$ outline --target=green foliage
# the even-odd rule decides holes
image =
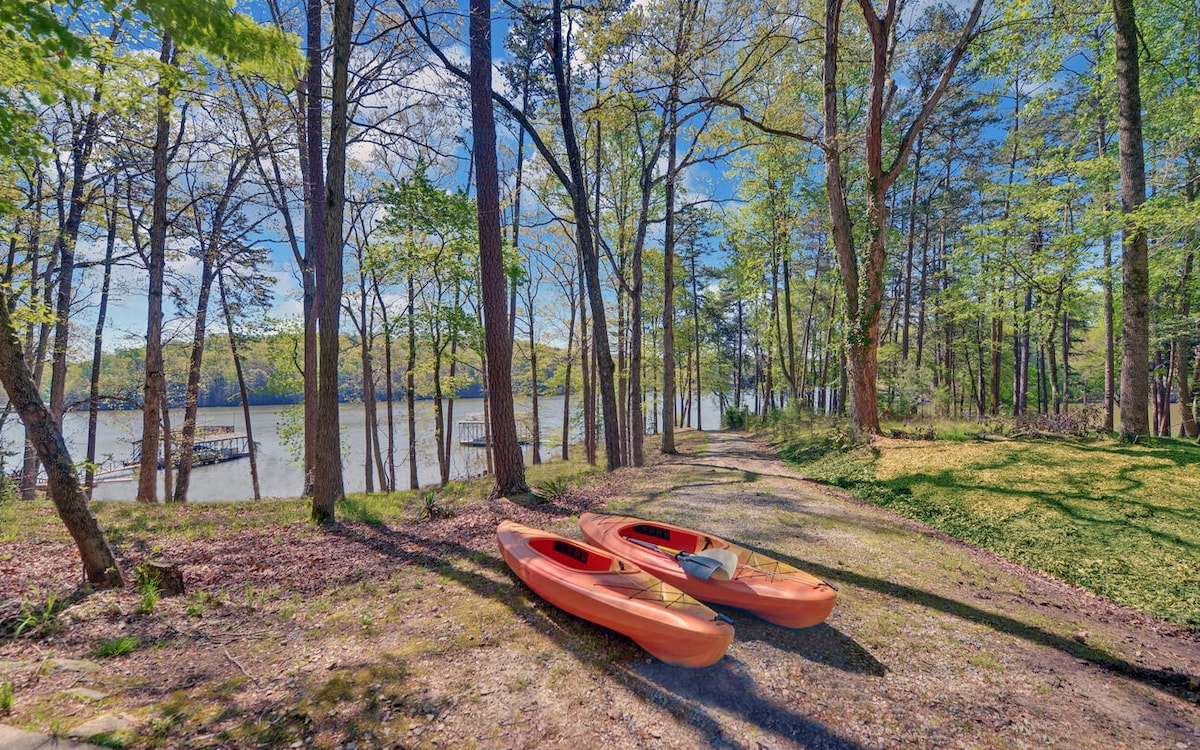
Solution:
[[[10,713],[15,701],[15,693],[13,683],[6,680],[0,681],[0,715],[6,715]]]
[[[358,496],[351,496],[340,499],[337,508],[340,517],[347,521],[357,521],[372,524],[380,524],[385,522],[378,509],[364,501],[364,497]]]
[[[99,658],[108,658],[126,655],[137,649],[140,644],[139,639],[134,636],[127,635],[111,639],[103,640],[98,643],[94,651],[94,655]]]
[[[141,614],[151,614],[159,601],[161,594],[158,578],[144,562],[134,568],[134,581],[141,595],[136,611]]]
[[[418,518],[419,520],[430,521],[445,518],[450,518],[454,516],[454,511],[440,502],[436,492],[429,492],[423,496]]]
[[[541,500],[546,502],[551,501],[561,496],[569,490],[569,482],[564,478],[556,478],[549,479],[538,484],[533,490],[533,494]]]
[[[36,600],[36,594],[27,596],[12,627],[12,636],[16,638],[24,636],[36,638],[48,635],[61,629],[61,623],[57,618],[66,607],[67,601],[56,592],[51,592],[44,602]]]
[[[727,407],[723,413],[721,425],[723,429],[727,429],[741,431],[746,428],[747,420],[747,412],[745,408],[741,407]]]

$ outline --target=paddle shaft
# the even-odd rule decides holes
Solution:
[[[638,545],[669,556],[676,560],[687,574],[705,580],[711,578],[716,570],[720,569],[721,565],[720,561],[648,542],[630,537],[624,537],[629,541]]]

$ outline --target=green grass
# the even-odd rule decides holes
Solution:
[[[882,441],[874,448],[836,449],[820,438],[807,438],[785,445],[780,456],[808,476],[984,548],[1167,621],[1200,631],[1200,574],[1195,564],[1200,550],[1200,445],[1166,438],[1132,446],[1105,439],[1090,441]]]
[[[99,658],[106,658],[126,655],[132,652],[140,645],[140,641],[135,636],[122,636],[114,639],[100,641],[95,648],[95,655]]]
[[[10,713],[15,701],[15,693],[13,683],[6,681],[0,681],[0,715],[6,715]]]

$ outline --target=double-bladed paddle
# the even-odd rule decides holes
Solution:
[[[730,576],[724,568],[721,560],[690,553],[684,551],[662,546],[626,536],[627,540],[640,546],[662,553],[675,559],[687,575],[703,580],[707,580],[714,577],[718,580],[728,580]]]

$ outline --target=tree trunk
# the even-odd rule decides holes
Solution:
[[[901,336],[901,361],[907,364],[910,347],[910,323],[912,295],[912,277],[916,229],[916,211],[918,187],[923,151],[923,131],[917,138],[913,156],[913,168],[908,205],[908,227],[906,237],[905,257],[902,274],[903,274]]]
[[[674,271],[675,249],[675,198],[677,155],[677,133],[678,129],[676,96],[672,96],[668,106],[667,118],[669,131],[667,169],[665,181],[665,216],[663,250],[663,304],[662,321],[663,401],[661,446],[660,452],[668,455],[677,453],[674,434],[676,418],[675,411],[676,382],[674,322],[674,296],[675,286]]]
[[[450,470],[449,459],[449,450],[443,438],[446,431],[446,422],[443,404],[443,391],[441,373],[443,356],[442,351],[442,337],[440,333],[435,333],[431,343],[434,355],[433,360],[433,399],[434,421],[434,437],[439,470],[439,484],[444,487],[448,483]]]
[[[885,97],[892,80],[889,71],[892,60],[891,48],[897,17],[895,3],[891,1],[882,17],[877,14],[871,0],[859,0],[871,43],[870,79],[866,109],[865,149],[867,236],[869,244],[861,274],[847,202],[847,192],[841,172],[843,167],[839,133],[837,73],[842,0],[826,0],[823,72],[824,108],[824,147],[826,179],[837,256],[845,289],[851,422],[856,431],[872,435],[880,432],[876,385],[878,366],[877,358],[886,261],[886,234],[888,226],[888,190],[905,166],[916,139],[931,116],[969,44],[982,10],[982,0],[976,0],[954,48],[950,51],[939,78],[901,140],[891,165],[883,164]]]
[[[210,246],[202,262],[202,275],[197,304],[192,351],[190,357],[186,395],[184,420],[181,442],[179,446],[179,460],[173,501],[180,503],[186,502],[190,484],[190,476],[193,463],[196,424],[200,378],[207,328],[207,313],[212,284],[214,279],[212,249]]]
[[[374,462],[375,452],[371,449],[379,442],[375,425],[375,389],[370,350],[370,337],[367,305],[366,274],[363,270],[360,256],[360,296],[361,336],[360,361],[362,372],[362,380],[364,415],[364,488],[366,493],[373,493],[375,468]]]
[[[323,134],[324,130],[322,38],[323,0],[306,0],[306,68],[302,86],[305,106],[304,117],[304,135],[301,157],[307,179],[305,195],[306,214],[305,261],[301,270],[304,287],[304,351],[305,497],[315,493],[315,479],[320,426],[319,403],[318,325],[322,307],[322,290],[318,287],[317,276],[325,272],[316,268],[325,256],[327,221]]]
[[[1182,334],[1175,336],[1172,344],[1173,360],[1172,367],[1176,377],[1181,415],[1180,436],[1197,438],[1200,433],[1192,407],[1191,400],[1192,386],[1190,381],[1189,356],[1193,347],[1189,346],[1188,335]],[[1181,320],[1188,320],[1191,315],[1191,293],[1188,287],[1193,268],[1195,256],[1194,252],[1189,252],[1185,261],[1183,276],[1179,288],[1180,297],[1177,314]]]
[[[406,367],[406,396],[408,437],[409,488],[414,491],[420,487],[418,472],[416,421],[415,412],[415,370],[417,359],[416,324],[415,313],[415,279],[411,270],[407,277],[408,307],[408,343]]]
[[[143,406],[142,454],[139,468],[137,502],[157,503],[158,465],[157,447],[160,440],[161,405],[165,397],[166,388],[162,349],[163,295],[167,226],[167,194],[169,183],[168,167],[170,88],[161,81],[157,91],[159,103],[156,109],[156,134],[153,150],[153,173],[154,181],[148,270],[146,355]],[[169,34],[164,34],[160,59],[165,66],[173,60],[173,45]]]
[[[531,463],[536,465],[541,463],[540,445],[541,439],[539,404],[539,388],[538,365],[534,322],[535,318],[533,285],[532,284],[532,268],[530,268],[529,284],[527,288],[528,294],[528,306],[531,388]]]
[[[1118,118],[1121,207],[1124,220],[1122,230],[1122,279],[1123,299],[1120,401],[1121,435],[1129,438],[1149,434],[1148,414],[1149,304],[1148,252],[1146,228],[1135,216],[1146,198],[1137,30],[1133,0],[1113,0],[1118,98]]]
[[[492,71],[491,17],[489,0],[470,0],[470,73],[471,113],[476,171],[477,214],[479,227],[481,290],[485,321],[485,341],[490,409],[491,441],[495,474],[492,496],[508,496],[526,491],[523,456],[517,439],[511,381],[512,343],[505,306],[505,278],[500,224],[499,183],[491,83]],[[556,50],[561,50],[561,36],[557,34]],[[576,179],[576,186],[582,188],[582,179]]]
[[[614,379],[615,369],[609,342],[603,292],[600,286],[598,254],[588,209],[581,153],[574,127],[566,67],[566,53],[562,28],[562,0],[552,0],[553,43],[551,59],[562,127],[563,143],[570,169],[570,190],[576,225],[576,238],[581,252],[586,280],[587,294],[592,310],[594,356],[597,369],[604,431],[607,469],[611,471],[622,465],[618,427],[617,404]]]
[[[340,314],[343,283],[343,255],[346,151],[348,120],[347,104],[348,70],[352,41],[355,0],[334,0],[330,133],[326,164],[324,257],[317,259],[319,304],[318,418],[315,461],[315,478],[311,517],[316,523],[329,524],[334,523],[336,503],[344,497],[340,446],[338,373]]]
[[[247,440],[247,447],[254,498],[256,501],[261,499],[260,487],[257,463],[257,452],[253,436],[253,432],[248,395],[245,379],[237,344],[232,315],[222,274],[218,274],[218,286],[229,339],[230,350],[238,382],[240,399],[242,408]]]
[[[160,411],[162,418],[162,428],[161,432],[162,444],[164,500],[168,501],[173,497],[174,477],[174,464],[173,457],[175,453],[173,446],[173,435],[170,418],[169,399],[168,395],[164,394]]]
[[[698,289],[696,263],[698,252],[694,246],[691,258],[692,306],[695,360],[694,364],[695,378],[696,430],[703,431],[701,411],[702,397],[701,372],[701,336],[699,312],[700,299]],[[794,374],[794,341],[792,337],[791,308],[790,302],[787,306],[789,348]],[[785,260],[785,290],[790,288],[790,283],[787,279],[787,265]]]
[[[744,381],[744,342],[743,338],[745,329],[744,316],[744,302],[739,295],[736,303],[737,317],[737,341],[735,383],[735,404],[739,411],[743,409],[743,400],[742,393]]]
[[[92,364],[89,387],[88,439],[87,444],[87,465],[84,483],[90,500],[95,481],[96,459],[96,445],[99,402],[99,382],[103,351],[103,340],[111,282],[113,259],[117,234],[116,209],[115,205],[109,210],[105,255],[103,265],[103,276],[97,320],[94,333]]]
[[[577,298],[572,294],[568,294],[570,302],[570,315],[568,321],[568,338],[565,355],[565,368],[563,392],[563,406],[561,448],[561,457],[564,462],[569,460],[571,411],[572,376],[576,305]],[[567,285],[572,291],[574,287],[573,280],[568,280]]]
[[[595,400],[590,376],[589,355],[591,343],[587,332],[588,324],[587,308],[589,303],[585,287],[585,276],[582,250],[577,250],[577,261],[579,292],[580,352],[581,399],[582,405],[585,457],[589,465],[596,465],[597,459]]]
[[[39,285],[38,263],[40,255],[43,202],[43,174],[39,164],[37,172],[34,212],[31,223],[29,256],[31,285],[30,290],[31,298],[37,298],[40,288],[44,305],[48,310],[53,300],[50,279],[57,264],[53,255],[48,259]],[[21,477],[20,495],[23,500],[31,501],[35,498],[38,473],[37,450],[27,434],[24,441],[24,453]],[[33,344],[34,326],[29,326],[26,336],[25,354],[33,356],[32,374],[35,383],[42,383],[45,350],[48,345],[49,324],[43,323],[38,327],[39,331],[37,346]]]
[[[51,370],[50,409],[61,429],[68,361],[68,345],[75,264],[75,250],[80,227],[88,203],[84,195],[92,153],[99,134],[98,110],[102,97],[102,83],[97,83],[91,102],[92,107],[82,124],[72,129],[71,163],[72,169],[72,182],[66,221],[60,226],[55,243],[55,253],[59,259],[59,279],[57,295],[54,345]],[[106,70],[106,64],[100,63],[98,73],[102,79]]]
[[[16,409],[47,473],[50,498],[79,551],[87,580],[95,586],[104,587],[122,586],[124,582],[115,559],[102,530],[90,512],[86,496],[60,430],[42,400],[26,362],[10,316],[7,297],[0,291],[0,377],[11,403]]]
[[[387,471],[386,491],[395,492],[397,487],[396,480],[394,426],[394,405],[393,365],[392,352],[392,330],[386,306],[383,301],[377,282],[373,287],[376,295],[376,301],[381,312],[384,335],[384,355],[387,443],[386,451]]]

